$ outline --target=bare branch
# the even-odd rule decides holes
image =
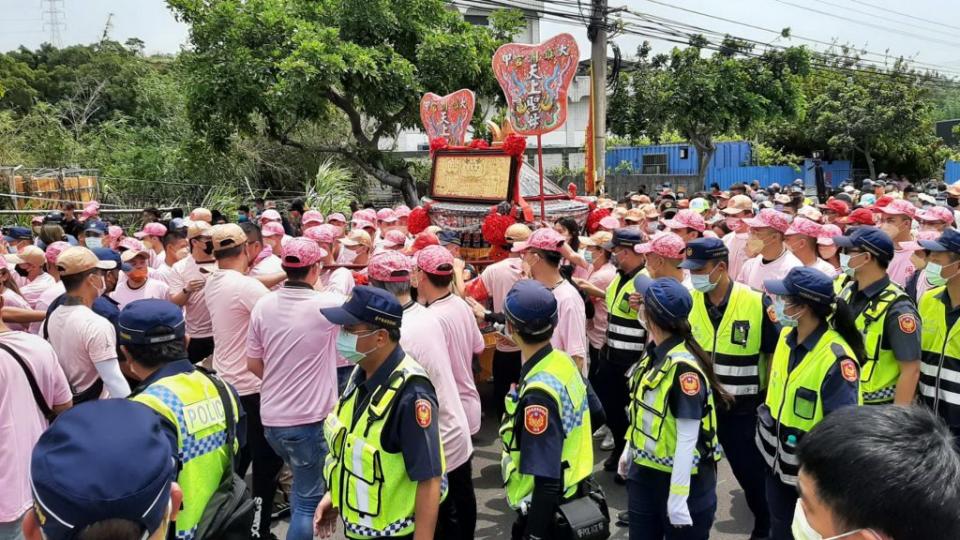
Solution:
[[[363,129],[363,121],[361,116],[354,106],[350,99],[340,95],[332,89],[327,89],[325,92],[326,97],[339,109],[345,113],[349,120],[352,133],[360,145],[367,146],[371,145],[371,141],[366,135]]]

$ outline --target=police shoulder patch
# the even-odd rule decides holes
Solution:
[[[693,372],[687,372],[680,375],[679,380],[681,389],[683,393],[692,396],[697,395],[700,391],[701,385],[700,380],[697,374]]]
[[[415,403],[415,416],[417,423],[421,428],[425,428],[429,427],[432,421],[432,405],[427,399],[418,399]]]
[[[524,426],[527,432],[533,435],[538,435],[544,433],[548,427],[549,415],[547,408],[541,405],[527,405],[524,410]]]
[[[850,359],[845,359],[841,361],[840,366],[841,373],[844,379],[850,382],[856,382],[858,379],[858,374],[856,365],[854,361]]]
[[[899,327],[902,332],[906,334],[911,334],[917,331],[917,321],[913,314],[901,314],[898,318]]]

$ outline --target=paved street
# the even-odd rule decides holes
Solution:
[[[473,462],[476,494],[478,501],[478,518],[476,536],[478,540],[495,539],[504,540],[509,538],[513,516],[505,503],[499,465],[499,444],[496,439],[497,427],[491,418],[484,417],[481,430],[474,439],[475,451]],[[748,538],[752,524],[752,518],[741,491],[730,471],[726,461],[720,463],[718,492],[719,505],[711,539],[729,540]],[[600,463],[608,453],[600,450],[598,443],[595,447],[596,474],[606,494],[612,517],[626,508],[626,496],[625,487],[614,484],[611,473],[600,471]],[[627,529],[612,526],[612,539],[627,539]],[[275,533],[282,540],[286,530],[286,521],[274,526]],[[486,389],[481,384],[481,394]],[[342,536],[338,534],[335,538],[341,540]]]

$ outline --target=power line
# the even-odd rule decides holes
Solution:
[[[849,11],[865,17],[877,19],[903,25],[914,27],[924,31],[936,33],[950,37],[954,37],[956,32],[930,28],[929,26],[904,21],[900,19],[896,19],[871,13],[852,7],[846,6],[823,0],[812,0],[818,3],[831,7]]]
[[[956,26],[947,24],[933,20],[919,17],[880,6],[861,0],[851,0],[852,2],[890,13],[900,16],[949,28],[956,30],[960,30],[960,26]]]

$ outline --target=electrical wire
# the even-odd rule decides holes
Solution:
[[[856,8],[830,2],[826,0],[812,0],[815,2],[831,7],[850,11],[862,16],[917,28],[924,31],[937,33],[951,37],[955,37],[956,32],[936,29],[933,29],[928,26],[918,24],[870,13]]]
[[[960,30],[960,26],[949,25],[938,21],[919,17],[880,6],[861,0],[851,0],[852,2],[876,9],[882,11],[894,14],[899,16],[933,24],[956,30]]]

